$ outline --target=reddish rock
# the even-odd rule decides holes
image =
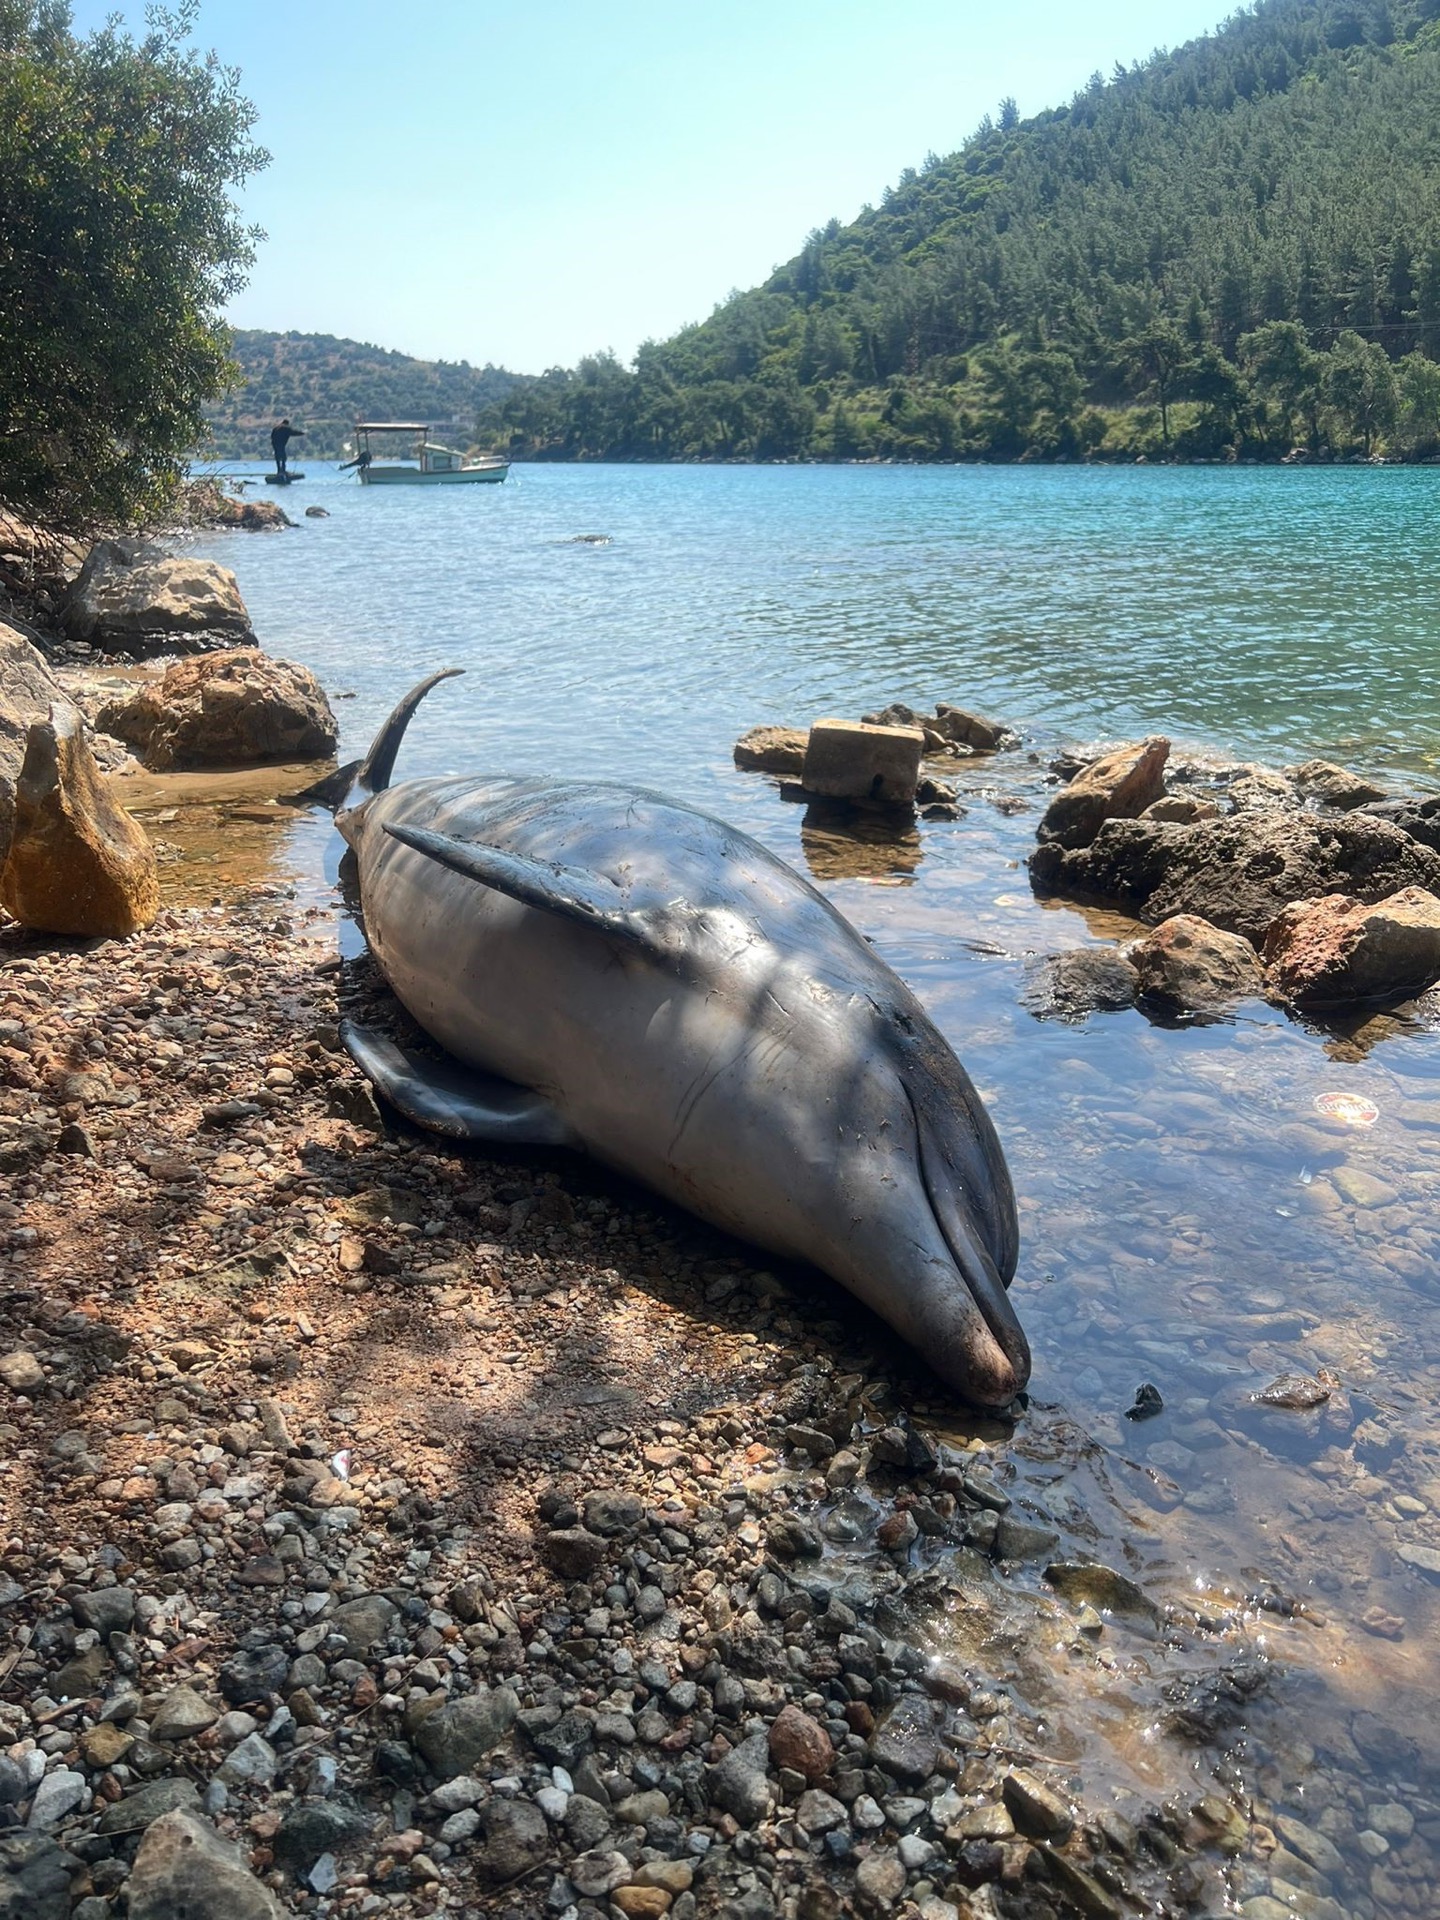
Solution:
[[[748,731],[736,744],[733,753],[736,767],[798,777],[803,769],[809,730],[774,726],[758,726]]]
[[[801,1773],[812,1785],[828,1775],[834,1759],[833,1743],[825,1729],[797,1706],[789,1704],[778,1715],[769,1730],[769,1753],[774,1764]]]
[[[1401,1000],[1421,992],[1440,979],[1440,897],[1420,887],[1407,887],[1368,907],[1348,895],[1336,894],[1288,906],[1274,921],[1266,934],[1264,953],[1272,992],[1298,1005],[1314,1007]]]
[[[1140,995],[1187,1009],[1201,1008],[1264,992],[1264,975],[1252,945],[1242,937],[1222,930],[1196,915],[1178,913],[1166,920],[1128,951],[1137,973]]]
[[[1164,793],[1164,769],[1169,753],[1169,741],[1160,736],[1124,746],[1084,767],[1051,802],[1037,831],[1041,845],[1054,843],[1069,849],[1089,846],[1107,819],[1136,819]]]
[[[162,678],[103,708],[99,725],[131,746],[150,771],[169,771],[308,761],[332,755],[338,738],[338,727],[320,683],[306,668],[270,658],[255,648],[236,648],[226,653],[181,660],[168,667]]]
[[[160,908],[155,854],[142,828],[117,804],[92,755],[78,714],[68,707],[29,728],[25,757],[15,789],[13,833],[0,882],[0,902],[26,928],[75,937],[123,938],[151,924]]]

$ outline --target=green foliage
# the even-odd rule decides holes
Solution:
[[[208,437],[205,450],[223,458],[269,458],[269,432],[279,418],[288,417],[305,430],[303,454],[312,458],[341,458],[359,419],[419,420],[468,440],[476,413],[507,396],[516,378],[491,365],[479,370],[466,362],[431,362],[331,335],[236,330],[230,347],[240,378],[233,391],[207,409]]]
[[[482,416],[481,436],[524,458],[1281,458],[1298,446],[1320,455],[1420,454],[1433,430],[1423,378],[1397,369],[1440,358],[1440,13],[1436,0],[1262,0],[1211,35],[1090,84],[1067,105],[1022,121],[1009,100],[951,157],[927,159],[848,226],[832,220],[762,287],[730,297],[708,320],[643,349],[631,369],[610,365],[600,406],[581,368],[522,382]],[[1396,368],[1392,397],[1379,360]]]
[[[76,37],[61,0],[0,0],[0,500],[54,524],[135,520],[164,506],[203,424],[202,407],[229,383],[228,334],[218,315],[243,280],[256,235],[244,229],[229,194],[267,158],[249,139],[254,112],[239,93],[236,73],[186,47],[195,3],[152,15],[147,36],[134,41],[115,22],[85,38]]]

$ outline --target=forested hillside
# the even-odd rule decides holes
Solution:
[[[1069,105],[1022,122],[1009,101],[950,158],[929,158],[847,227],[833,220],[761,288],[732,297],[704,322],[640,351],[631,369],[604,355],[518,383],[481,414],[480,437],[517,454],[556,458],[835,458],[1280,457],[1285,454],[1429,456],[1440,435],[1440,0],[1265,0],[1207,37],[1090,83]]]
[[[232,354],[243,374],[243,385],[209,412],[216,454],[226,457],[267,457],[269,430],[284,415],[307,432],[300,450],[314,457],[337,457],[358,419],[414,419],[437,424],[458,423],[467,441],[477,413],[505,395],[515,377],[495,367],[476,368],[467,363],[431,362],[328,335],[240,330],[233,335]]]

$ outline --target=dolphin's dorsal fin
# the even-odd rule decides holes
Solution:
[[[622,907],[620,889],[609,879],[592,871],[539,861],[494,847],[423,829],[386,823],[385,832],[400,842],[460,874],[537,909],[567,917],[604,932],[642,945],[657,958],[669,957],[655,916]]]
[[[411,718],[428,692],[446,679],[463,675],[465,669],[453,667],[435,672],[409,691],[398,704],[376,736],[364,761],[343,770],[353,776],[339,811],[351,811],[366,799],[388,787],[400,746]]]

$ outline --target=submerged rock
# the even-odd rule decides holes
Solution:
[[[1163,796],[1164,768],[1170,750],[1168,740],[1158,736],[1119,748],[1083,767],[1048,806],[1038,829],[1039,842],[1069,848],[1088,847],[1106,820],[1135,818]]]
[[[1265,939],[1264,955],[1273,991],[1297,1005],[1312,1007],[1404,1000],[1426,989],[1440,978],[1440,897],[1420,887],[1408,887],[1370,906],[1341,893],[1287,907],[1270,926]]]
[[[1205,1009],[1264,992],[1264,976],[1253,947],[1241,936],[1225,932],[1195,915],[1178,914],[1164,921],[1150,934],[1129,949],[1128,958],[1136,969],[1139,992],[1143,997],[1188,1010]]]
[[[1440,892],[1440,854],[1422,846],[1389,821],[1361,813],[1327,816],[1298,811],[1246,812],[1189,826],[1141,819],[1106,821],[1089,847],[1067,848],[1054,842],[1038,847],[1029,860],[1032,880],[1039,890],[1083,895],[1122,902],[1153,923],[1180,913],[1194,914],[1259,946],[1271,922],[1291,903],[1342,891],[1371,904],[1410,886]]]
[[[1323,1369],[1319,1377],[1293,1373],[1278,1377],[1254,1396],[1257,1403],[1273,1407],[1294,1410],[1309,1410],[1328,1401],[1337,1383],[1333,1375],[1327,1375]]]
[[[1065,1598],[1075,1603],[1086,1603],[1103,1612],[1158,1621],[1161,1609],[1133,1580],[1102,1564],[1079,1562],[1053,1562],[1044,1569],[1045,1581]]]
[[[106,650],[145,655],[164,649],[195,653],[233,645],[253,644],[254,634],[233,573],[217,564],[193,558],[163,558],[134,541],[101,540],[91,550],[60,611],[68,637]]]
[[[925,736],[918,728],[874,725],[829,719],[817,721],[810,730],[800,782],[807,793],[900,806],[914,805]]]
[[[1081,948],[1042,958],[1029,966],[1021,1002],[1035,1018],[1080,1022],[1093,1012],[1116,1012],[1134,1005],[1140,978],[1133,961],[1112,948]]]
[[[257,649],[246,648],[172,664],[161,679],[102,709],[100,725],[132,746],[146,767],[153,771],[179,771],[326,758],[334,752],[339,728],[320,683],[307,669],[290,662],[271,659]]]
[[[13,835],[0,882],[0,902],[24,927],[75,937],[125,937],[151,924],[159,909],[156,857],[144,831],[114,800],[92,756],[78,714],[68,708],[30,729],[24,761],[16,787]]]

